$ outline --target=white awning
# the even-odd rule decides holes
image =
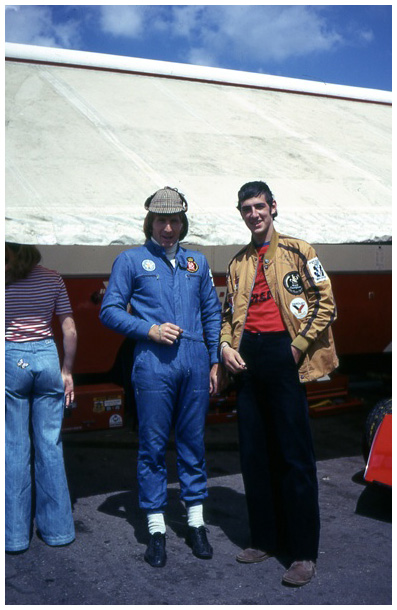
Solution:
[[[243,183],[253,180],[267,181],[278,203],[277,230],[318,243],[348,243],[390,241],[391,237],[391,93],[286,79],[246,73],[70,51],[6,44],[6,240],[26,243],[72,245],[142,244],[145,199],[159,188],[172,185],[184,193],[189,204],[189,242],[198,245],[224,245],[246,243],[250,236],[236,209],[237,191]]]

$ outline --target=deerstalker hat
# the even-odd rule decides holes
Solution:
[[[174,214],[187,211],[188,205],[184,195],[175,188],[165,187],[156,192],[146,200],[144,207],[149,211],[158,214]]]

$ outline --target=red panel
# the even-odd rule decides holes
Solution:
[[[330,274],[338,310],[338,318],[333,327],[336,346],[338,354],[382,353],[391,341],[392,300],[391,295],[392,285],[390,273],[381,273],[355,274]],[[107,372],[113,364],[124,337],[104,327],[99,318],[100,305],[108,277],[101,277],[87,277],[65,278],[65,282],[73,307],[78,334],[78,347],[74,370],[75,374]],[[223,303],[225,288],[225,275],[213,276],[220,301]],[[61,336],[59,325],[55,321],[54,330],[57,342],[61,344]]]
[[[376,433],[371,449],[364,477],[367,482],[377,482],[388,486],[392,486],[392,414],[386,414],[383,419]]]
[[[391,273],[375,273],[355,274],[330,274],[335,299],[338,311],[338,318],[332,327],[334,334],[337,352],[341,354],[378,353],[383,352],[392,340],[392,278]]]
[[[376,353],[382,353],[392,340],[392,273],[329,273],[333,288],[333,290],[338,312],[338,318],[332,326],[338,355]],[[217,292],[223,304],[225,289],[225,278],[222,274],[214,277]]]
[[[105,327],[99,320],[100,303],[109,277],[87,278],[81,277],[79,278],[64,278],[65,283],[73,309],[78,336],[78,345],[74,369],[74,374],[102,373],[110,370],[115,360],[118,351],[124,339],[123,336]],[[54,326],[55,338],[60,346],[62,342],[60,327],[55,321]]]
[[[64,418],[62,428],[64,432],[118,428],[124,425],[124,389],[114,384],[96,384],[96,385],[75,386],[75,401],[76,407],[69,411],[69,416]]]

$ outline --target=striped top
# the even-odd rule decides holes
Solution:
[[[53,315],[73,315],[68,295],[63,280],[58,272],[36,265],[25,279],[18,280],[5,287],[5,339],[9,341],[20,342],[40,340],[53,336],[52,326],[51,324]]]

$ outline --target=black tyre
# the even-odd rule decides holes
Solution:
[[[370,412],[367,418],[365,426],[364,451],[364,456],[367,461],[370,449],[375,436],[377,430],[383,419],[386,414],[392,413],[392,398],[379,401]]]

